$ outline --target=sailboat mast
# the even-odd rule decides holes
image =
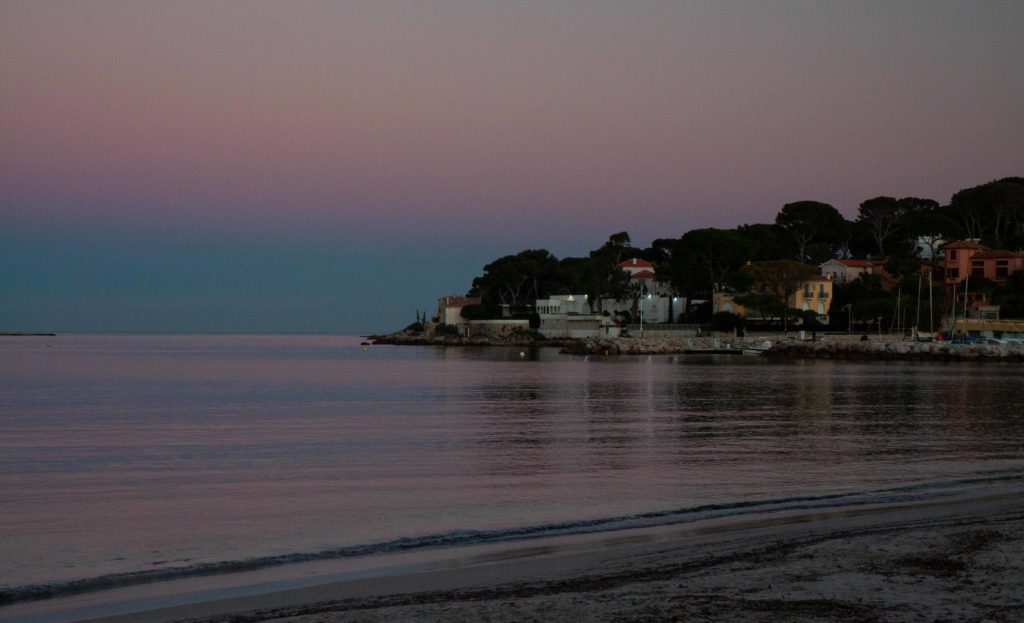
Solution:
[[[915,334],[915,338],[920,329],[920,322],[921,300],[922,278],[920,271],[918,274],[918,284],[916,306],[915,328],[914,332]]]
[[[964,337],[966,338],[968,332],[967,327],[967,316],[969,293],[969,283],[970,273],[968,273],[965,279],[964,302],[963,309]]]
[[[929,293],[929,331],[934,333],[934,320],[933,297],[932,273],[931,269],[928,274],[929,280],[928,279]]]

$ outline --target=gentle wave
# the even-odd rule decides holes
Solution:
[[[288,564],[435,548],[508,542],[536,538],[611,531],[689,523],[706,519],[797,510],[838,508],[871,504],[922,501],[954,496],[959,486],[1024,481],[1024,475],[997,476],[930,482],[868,491],[708,504],[685,508],[586,520],[553,523],[498,530],[462,530],[342,547],[314,552],[302,552],[168,568],[111,574],[72,580],[0,588],[0,604],[37,600],[148,583],[201,576],[243,572]]]

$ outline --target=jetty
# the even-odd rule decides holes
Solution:
[[[924,361],[979,361],[1024,362],[1024,344],[958,344],[944,341],[920,342],[905,340],[840,341],[823,340],[819,341],[786,341],[778,343],[764,353],[765,357],[780,359],[885,360]]]

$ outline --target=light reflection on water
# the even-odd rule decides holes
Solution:
[[[1019,367],[1003,365],[815,362],[771,363],[755,358],[633,357],[584,359],[542,350],[489,348],[359,347],[357,339],[331,336],[63,336],[55,338],[6,338],[0,344],[0,576],[8,586],[153,568],[306,551],[463,529],[492,530],[683,508],[710,503],[872,490],[900,484],[1023,472],[1024,410],[1019,407]]]

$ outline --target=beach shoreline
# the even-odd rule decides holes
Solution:
[[[783,516],[735,518],[725,521],[604,533],[585,546],[560,548],[544,541],[525,541],[462,564],[432,570],[331,583],[304,588],[95,619],[93,623],[160,623],[183,620],[210,623],[272,621],[294,623],[403,620],[601,620],[706,620],[765,621],[778,619],[816,621],[1018,620],[1024,612],[1024,597],[1018,589],[1024,579],[1024,505],[1018,491],[978,498],[789,513]]]

